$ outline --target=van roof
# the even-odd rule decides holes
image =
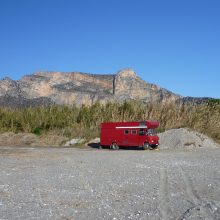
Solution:
[[[132,122],[105,122],[101,123],[101,127],[104,128],[117,128],[126,129],[130,129],[134,128],[132,129],[145,128],[157,128],[159,126],[159,122],[157,121],[141,121],[143,122],[138,121],[134,122],[136,121]]]

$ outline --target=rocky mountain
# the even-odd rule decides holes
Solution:
[[[132,69],[123,69],[115,74],[106,75],[90,74],[78,72],[38,72],[31,75],[24,76],[21,80],[15,81],[9,78],[0,79],[0,106],[8,106],[19,107],[28,106],[49,105],[55,103],[61,105],[69,105],[76,104],[77,106],[86,105],[90,105],[97,101],[104,103],[108,101],[140,100],[146,102],[155,102],[159,103],[176,102],[180,103],[185,102],[182,97],[156,85],[144,81],[140,78],[137,75]]]

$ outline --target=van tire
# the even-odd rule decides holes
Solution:
[[[145,142],[143,146],[143,150],[146,150],[151,148],[148,142]]]
[[[113,142],[115,143],[112,143],[111,147],[110,145],[110,149],[114,150],[118,150],[119,149],[119,145],[118,147],[117,143]]]

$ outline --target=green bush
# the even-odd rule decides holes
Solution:
[[[42,134],[42,128],[38,127],[35,127],[32,131],[33,134],[40,135]]]
[[[165,129],[160,127],[157,129],[158,134],[159,133],[165,132]]]
[[[207,104],[212,106],[215,105],[220,105],[220,99],[216,99],[212,98],[213,99],[209,99],[207,103],[209,103]]]

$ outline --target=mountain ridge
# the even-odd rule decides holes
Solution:
[[[71,105],[76,104],[77,106],[86,105],[91,105],[97,101],[98,101],[104,104],[109,101],[139,100],[147,103],[151,102],[162,103],[175,103],[182,104],[193,102],[191,103],[202,104],[204,99],[200,97],[198,102],[197,98],[189,97],[183,97],[174,93],[155,84],[146,82],[139,77],[133,69],[129,68],[125,68],[114,74],[96,74],[77,72],[40,71],[32,74],[23,76],[20,80],[13,80],[7,77],[1,80],[0,81],[0,106],[20,107],[57,104],[60,105]]]

